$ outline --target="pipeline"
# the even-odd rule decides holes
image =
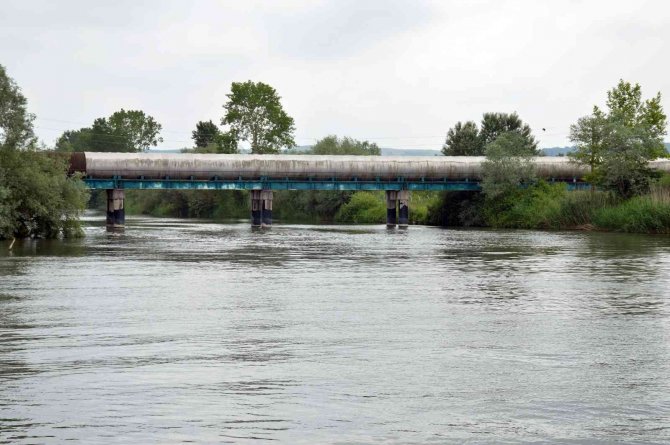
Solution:
[[[449,157],[445,156],[423,157],[338,156],[299,155],[190,154],[132,153],[117,153],[87,152],[71,154],[70,173],[79,172],[90,178],[159,179],[194,179],[201,180],[224,179],[256,179],[260,178],[321,179],[335,178],[346,179],[379,179],[384,180],[402,178],[406,180],[426,179],[475,180],[481,179],[483,157]],[[582,178],[588,171],[588,166],[578,164],[565,157],[534,157],[538,177],[560,180]],[[659,159],[650,162],[652,168],[670,173],[670,159]]]

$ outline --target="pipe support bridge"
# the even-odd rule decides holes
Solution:
[[[70,173],[80,172],[88,188],[108,190],[107,227],[123,227],[125,218],[124,207],[124,189],[152,190],[159,189],[190,190],[250,190],[252,226],[270,226],[272,221],[272,190],[382,190],[386,192],[387,226],[406,226],[409,221],[409,192],[413,190],[446,191],[479,191],[484,157],[402,157],[356,156],[184,154],[87,152],[71,154]],[[533,159],[538,176],[546,180],[567,183],[570,190],[589,187],[582,179],[589,167],[574,163],[564,157],[537,157]],[[670,172],[670,160],[652,160],[652,168]]]

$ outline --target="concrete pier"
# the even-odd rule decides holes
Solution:
[[[252,227],[270,227],[272,224],[272,208],[273,194],[272,190],[250,190],[251,208],[251,223]]]
[[[251,202],[251,223],[252,227],[260,227],[262,222],[261,218],[262,214],[262,205],[261,194],[262,190],[251,190],[249,194]]]
[[[397,223],[397,196],[398,192],[394,190],[386,190],[385,194],[386,194],[387,221],[386,223],[388,228],[394,228]]]
[[[273,190],[261,190],[260,194],[261,206],[261,225],[264,227],[270,227],[272,224],[272,212]]]
[[[115,230],[124,228],[125,224],[125,215],[124,202],[125,194],[123,189],[107,189],[107,201],[106,224],[108,230]]]
[[[398,210],[399,208],[398,226],[401,228],[406,228],[409,223],[409,199],[410,195],[408,190],[399,190],[398,193]]]

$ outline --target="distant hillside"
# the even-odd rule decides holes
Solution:
[[[544,153],[545,156],[564,156],[573,151],[575,147],[573,146],[568,146],[564,147],[557,147],[543,148],[541,149]]]

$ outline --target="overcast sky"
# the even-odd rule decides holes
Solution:
[[[645,98],[661,91],[667,112],[670,95],[670,1],[424,1],[418,0],[228,1],[60,1],[2,0],[0,7],[0,62],[22,88],[36,117],[36,131],[42,140],[51,145],[62,131],[90,125],[95,118],[106,116],[121,108],[143,110],[163,124],[163,149],[191,146],[190,134],[198,120],[220,121],[231,81],[265,81],[277,89],[286,111],[296,120],[296,142],[302,146],[331,133],[374,141],[383,147],[440,149],[447,129],[460,120],[480,120],[483,111],[518,112],[533,128],[543,147],[568,145],[567,134],[571,123],[605,100],[605,94],[620,78],[641,84]]]

